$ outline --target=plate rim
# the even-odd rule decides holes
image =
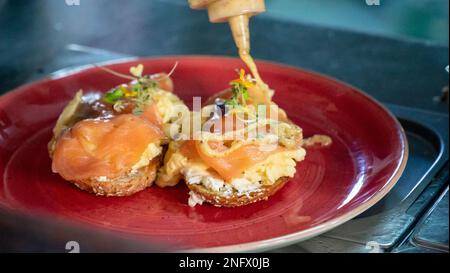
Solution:
[[[352,210],[338,217],[329,220],[311,228],[268,239],[236,244],[202,248],[182,249],[176,252],[194,253],[197,252],[260,252],[280,248],[286,246],[295,244],[322,234],[338,226],[343,224],[359,215],[380,201],[396,184],[405,170],[409,155],[409,149],[407,137],[403,127],[395,116],[389,109],[376,99],[361,89],[343,81],[327,75],[308,69],[278,62],[261,59],[256,59],[256,63],[272,65],[285,68],[291,70],[305,72],[336,83],[351,89],[356,93],[364,97],[387,114],[394,123],[400,134],[401,145],[403,144],[400,162],[391,176],[380,190],[371,197]],[[95,69],[98,65],[104,66],[115,65],[141,61],[152,61],[168,59],[200,59],[239,60],[239,58],[229,56],[217,55],[166,55],[162,56],[142,57],[129,57],[59,69],[42,78],[19,86],[9,91],[0,96],[0,105],[12,99],[26,90],[31,86],[53,80],[57,80],[83,72],[91,69]],[[1,202],[0,206],[5,206]]]

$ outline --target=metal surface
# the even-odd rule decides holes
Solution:
[[[379,203],[361,216],[347,223],[328,233],[327,236],[361,243],[376,241],[385,248],[389,249],[397,242],[418,216],[418,212],[409,214],[407,211],[414,201],[430,183],[434,176],[448,159],[448,117],[443,115],[390,106],[391,111],[399,118],[407,132],[410,148],[410,157],[404,174],[392,191]]]
[[[437,173],[448,160],[448,116],[444,115],[391,105],[387,105],[389,109],[399,118],[407,134],[410,148],[410,157],[404,173],[398,183],[388,195],[376,205],[358,217],[314,240],[321,244],[301,243],[294,248],[301,249],[312,252],[341,252],[341,246],[347,246],[345,251],[356,250],[366,247],[367,243],[374,242],[380,247],[380,251],[391,251],[395,245],[399,243],[418,220],[425,209],[430,205],[431,195],[421,202],[416,202],[418,198],[432,182]],[[284,251],[296,251],[292,247],[288,247]],[[336,240],[340,240],[342,244],[335,244]],[[443,187],[439,184],[438,188]]]
[[[441,196],[437,203],[430,209],[429,213],[425,216],[423,221],[419,225],[412,238],[413,242],[419,246],[440,251],[449,251],[449,198],[448,187]]]

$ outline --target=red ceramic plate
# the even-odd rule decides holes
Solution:
[[[119,198],[109,198],[97,197],[79,190],[51,172],[51,162],[47,154],[47,143],[51,136],[51,129],[64,106],[80,88],[86,91],[107,90],[124,81],[93,67],[66,72],[44,80],[21,87],[0,98],[0,205],[31,214],[43,213],[52,217],[68,219],[102,229],[112,230],[150,240],[157,240],[174,245],[177,249],[209,251],[252,251],[268,249],[294,243],[322,233],[351,219],[375,204],[392,188],[401,175],[407,161],[407,143],[402,127],[390,113],[373,99],[352,87],[337,81],[308,71],[266,62],[258,62],[263,79],[276,91],[275,100],[288,114],[293,121],[304,129],[305,137],[317,133],[330,135],[335,142],[327,149],[308,149],[306,160],[298,164],[296,176],[280,191],[267,201],[238,208],[218,208],[207,205],[191,208],[187,205],[188,191],[185,185],[181,184],[175,188],[161,189],[155,186],[129,197]],[[176,61],[181,62],[173,76],[176,92],[190,106],[193,96],[207,97],[226,88],[230,80],[236,76],[235,69],[244,66],[239,60],[230,58],[192,56],[140,60],[111,64],[110,68],[126,74],[131,66],[140,63],[145,65],[147,73],[169,71]]]

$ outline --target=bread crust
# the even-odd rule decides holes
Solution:
[[[283,187],[289,179],[289,177],[281,177],[273,184],[269,186],[262,186],[260,190],[251,193],[242,195],[234,194],[230,196],[224,196],[217,193],[209,190],[202,185],[198,184],[190,184],[186,183],[188,188],[195,193],[203,197],[205,201],[215,206],[222,207],[237,207],[246,205],[257,202],[262,201],[268,200],[269,197],[273,195]]]
[[[143,190],[146,188],[151,186],[155,180],[157,172],[162,158],[159,156],[151,161],[149,165],[141,168],[134,174],[130,174],[105,182],[101,182],[94,178],[76,181],[68,181],[83,190],[94,194],[98,196],[115,197],[119,197],[128,196]]]

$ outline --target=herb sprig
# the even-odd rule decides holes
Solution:
[[[167,78],[158,79],[154,79],[147,75],[143,75],[144,69],[144,65],[140,64],[130,68],[130,75],[128,75],[117,72],[105,67],[100,66],[98,67],[109,73],[132,81],[129,85],[122,85],[106,93],[103,97],[103,101],[109,104],[113,105],[113,109],[118,112],[122,112],[128,103],[133,105],[132,113],[138,116],[143,114],[147,105],[152,101],[152,94],[159,86],[159,82]],[[166,77],[170,77],[174,72],[178,64],[177,61],[170,72]]]
[[[229,84],[231,85],[232,97],[226,101],[227,105],[233,108],[237,108],[240,106],[246,107],[247,105],[247,101],[250,97],[248,89],[254,86],[254,83],[245,75],[245,71],[246,70],[242,69],[239,72],[239,79],[234,80]]]

